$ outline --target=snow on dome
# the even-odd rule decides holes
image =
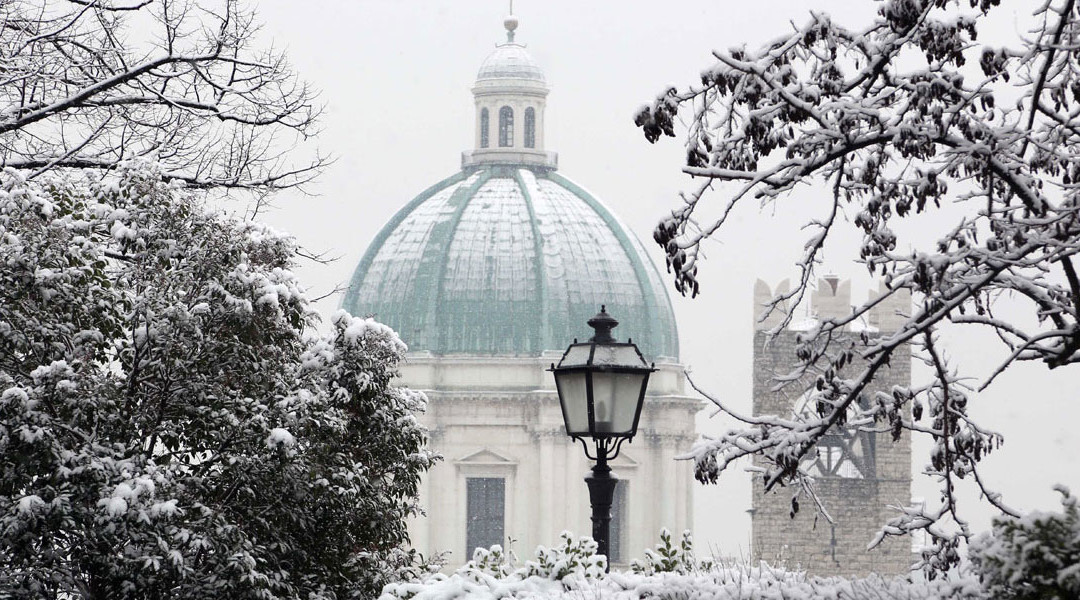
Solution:
[[[517,43],[509,42],[498,46],[482,63],[477,75],[477,80],[498,79],[521,79],[539,82],[545,82],[544,73],[523,46]]]
[[[557,155],[544,149],[543,116],[548,90],[543,73],[522,45],[513,41],[518,22],[512,15],[504,22],[509,40],[499,45],[482,63],[473,90],[477,108],[476,149],[463,153],[461,171],[427,189],[398,212],[378,234],[356,268],[340,307],[354,315],[368,315],[396,331],[413,354],[533,357],[564,350],[572,340],[590,335],[586,322],[605,303],[621,324],[614,334],[621,339],[632,338],[649,360],[678,360],[678,340],[672,308],[663,281],[640,242],[606,206],[581,187],[557,173]]]
[[[630,336],[649,360],[678,359],[678,339],[672,310],[663,281],[638,240],[606,206],[582,188],[553,171],[514,166],[485,165],[459,173],[429,188],[395,215],[374,240],[356,269],[341,307],[353,314],[369,315],[397,331],[412,351],[445,354],[535,356],[548,352],[563,352],[572,339],[589,337],[587,322],[603,303],[621,323],[614,333],[620,340]]]

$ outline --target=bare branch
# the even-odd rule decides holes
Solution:
[[[33,0],[14,0],[0,4],[0,60],[0,165],[33,170],[35,176],[54,169],[70,168],[107,170],[130,158],[147,157],[161,163],[171,178],[186,181],[193,187],[261,191],[303,186],[329,162],[318,156],[293,164],[285,157],[314,136],[321,111],[315,92],[297,79],[282,56],[257,48],[255,20],[234,0],[209,0],[203,5],[174,5],[165,0],[124,2],[71,0],[42,7]],[[149,32],[138,44],[127,37],[125,24],[135,18]]]

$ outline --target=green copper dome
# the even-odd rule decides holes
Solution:
[[[640,243],[604,205],[576,184],[548,169],[483,164],[461,172],[432,186],[398,212],[376,237],[356,269],[342,306],[355,315],[371,315],[395,329],[413,352],[426,351],[435,354],[534,356],[547,351],[562,352],[574,338],[584,339],[592,332],[585,323],[604,303],[621,324],[613,331],[620,340],[630,336],[649,360],[678,359],[678,339],[672,309],[661,278]]]

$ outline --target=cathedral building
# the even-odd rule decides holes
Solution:
[[[613,511],[610,561],[620,565],[656,543],[661,527],[677,532],[691,527],[692,463],[674,460],[695,441],[694,416],[702,404],[686,394],[675,321],[664,282],[637,238],[605,203],[559,172],[557,155],[545,147],[545,108],[550,89],[543,72],[515,37],[518,21],[511,16],[505,23],[507,38],[482,63],[472,88],[475,107],[474,149],[463,152],[460,171],[429,187],[402,208],[378,234],[358,264],[342,305],[353,314],[371,315],[395,329],[410,348],[400,383],[425,392],[430,404],[422,418],[431,431],[431,446],[445,458],[426,475],[420,495],[426,515],[411,523],[412,544],[425,554],[448,551],[451,566],[468,560],[476,547],[510,544],[518,556],[529,557],[537,545],[554,545],[563,529],[585,536],[591,531],[589,497],[583,477],[590,466],[581,446],[567,437],[552,375],[547,370],[573,341],[592,335],[585,322],[603,306],[621,322],[613,333],[620,339],[631,338],[657,370],[651,378],[637,436],[611,464],[619,481]]]

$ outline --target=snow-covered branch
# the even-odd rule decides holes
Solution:
[[[817,207],[799,265],[800,278],[766,305],[765,320],[777,309],[784,313],[773,333],[787,327],[791,308],[803,300],[840,214],[847,215],[863,240],[856,260],[890,291],[910,292],[915,305],[909,320],[896,331],[860,341],[843,332],[879,299],[855,308],[847,318],[825,320],[801,335],[792,373],[781,378],[780,384],[814,381],[809,403],[818,409],[797,418],[741,417],[743,427],[698,443],[688,455],[697,461],[698,479],[711,481],[736,459],[751,455],[763,460],[766,486],[799,481],[801,460],[833,428],[870,418],[887,422],[895,437],[905,430],[934,439],[929,471],[941,480],[944,502],[939,510],[911,510],[883,530],[883,536],[925,528],[938,538],[934,566],[954,564],[957,539],[968,536],[953,494],[957,479],[973,478],[991,504],[1009,514],[999,494],[984,488],[976,468],[983,455],[1000,445],[1001,437],[978,426],[965,411],[974,394],[950,368],[935,331],[943,325],[991,329],[1003,343],[1002,361],[985,385],[1016,361],[1040,361],[1052,368],[1080,362],[1080,281],[1071,258],[1080,251],[1080,136],[1075,125],[1080,113],[1080,11],[1073,0],[1049,0],[1036,10],[1034,35],[1004,47],[981,46],[976,42],[979,25],[998,6],[996,0],[887,0],[880,3],[877,20],[860,30],[845,29],[823,14],[813,14],[805,25],[753,51],[739,48],[713,54],[717,62],[702,72],[701,83],[684,91],[668,89],[635,117],[649,142],[676,134],[674,124],[686,120],[686,173],[702,182],[654,230],[680,293],[698,295],[699,247],[706,238],[722,235],[730,214],[749,199],[773,205],[807,183],[819,185],[820,193],[798,198]],[[880,368],[907,359],[913,346],[935,375],[930,383],[888,394],[876,393],[877,406],[861,406]],[[900,237],[904,220],[946,226],[934,247]],[[994,312],[994,303],[1004,295],[1026,305],[1028,313],[1008,319]],[[943,201],[960,207],[956,221],[944,223]],[[916,424],[925,405],[934,422],[931,426]],[[709,205],[711,197],[723,193],[719,210]],[[952,533],[938,523],[950,520]]]

